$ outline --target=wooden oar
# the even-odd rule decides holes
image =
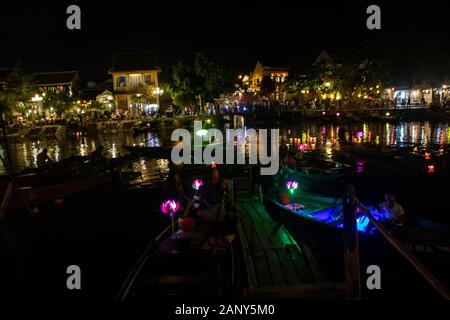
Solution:
[[[377,228],[386,240],[409,262],[442,297],[447,300],[450,300],[450,293],[446,287],[442,285],[440,281],[409,251],[396,239],[389,232],[380,222],[376,220],[374,216],[362,205],[360,201],[355,198],[358,206],[361,210],[370,220]]]

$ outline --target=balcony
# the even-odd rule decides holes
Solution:
[[[124,86],[118,86],[114,87],[114,92],[117,93],[126,93],[133,94],[142,91],[142,88],[151,89],[156,86],[156,82],[153,81],[148,83],[145,86],[141,84],[134,85],[132,86],[128,85]]]

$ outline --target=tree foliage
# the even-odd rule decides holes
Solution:
[[[15,111],[17,112],[22,110],[24,108],[25,104],[30,98],[32,94],[32,76],[23,72],[21,68],[16,68],[7,78],[3,90],[0,91],[0,100],[1,112],[2,112],[9,116]]]
[[[267,96],[275,92],[276,88],[274,81],[268,76],[266,74],[261,81],[260,88],[260,92],[263,96]]]
[[[203,103],[207,102],[211,102],[221,94],[230,92],[234,89],[232,75],[230,71],[221,64],[202,53],[196,53],[193,62],[189,63],[184,61],[179,60],[173,67],[172,74],[172,82],[168,88],[168,92],[173,100],[174,104],[180,106],[192,104],[196,104],[199,94]]]
[[[382,74],[378,65],[373,61],[368,58],[363,58],[362,60],[354,61],[356,60],[327,61],[310,67],[290,76],[287,83],[286,88],[286,93],[300,93],[300,91],[307,89],[317,95],[335,92],[339,92],[342,98],[352,102],[359,99],[363,99],[379,97],[381,93]]]
[[[43,106],[46,110],[47,109],[53,108],[53,111],[58,114],[61,114],[68,110],[72,105],[74,101],[74,100],[67,91],[63,91],[51,92],[50,91],[45,94],[43,101]]]

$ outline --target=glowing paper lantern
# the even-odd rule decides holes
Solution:
[[[295,207],[294,192],[298,187],[298,183],[297,182],[293,180],[290,180],[286,182],[286,186],[287,188],[290,192],[292,196],[292,209],[293,211]]]
[[[168,200],[161,203],[161,210],[164,214],[168,214],[171,219],[172,223],[172,233],[174,233],[174,217],[175,213],[179,210],[180,206],[180,202],[175,200]]]
[[[192,187],[196,190],[198,191],[203,185],[203,181],[200,179],[195,179],[193,182],[193,183]]]
[[[300,144],[298,147],[298,149],[300,152],[304,152],[306,149],[307,145],[305,144]]]

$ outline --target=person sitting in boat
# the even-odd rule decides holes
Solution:
[[[385,201],[379,204],[379,211],[384,214],[384,216],[388,219],[394,224],[400,226],[402,226],[404,222],[405,213],[403,208],[399,203],[395,201],[395,195],[391,193],[386,193],[385,197]]]
[[[346,135],[346,131],[348,131],[343,127],[339,127],[338,132],[338,137],[340,142],[345,144],[346,143],[347,143]]]
[[[100,145],[96,148],[97,149],[93,151],[90,156],[91,161],[96,161],[103,160],[104,158],[103,152],[104,148],[102,145]]]
[[[50,157],[49,157],[47,148],[44,148],[37,156],[37,164],[39,168],[41,168],[49,166],[53,161]]]

